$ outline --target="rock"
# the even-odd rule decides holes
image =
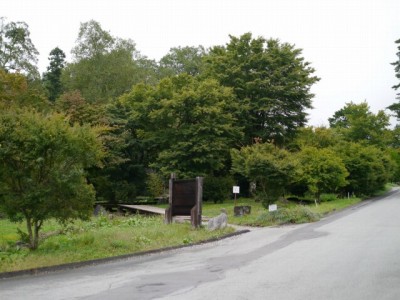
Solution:
[[[225,209],[221,209],[221,214],[216,217],[212,218],[208,221],[208,229],[212,231],[217,229],[221,229],[226,227],[227,225],[227,216],[226,211]]]

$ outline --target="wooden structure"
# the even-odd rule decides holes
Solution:
[[[165,223],[172,223],[173,217],[176,216],[191,216],[191,223],[193,227],[197,228],[201,225],[202,219],[202,211],[203,177],[197,177],[196,179],[182,180],[177,180],[173,173],[169,182],[169,207],[165,211]]]
[[[121,204],[118,206],[122,209],[126,209],[137,212],[147,214],[159,214],[163,215],[165,214],[165,210],[161,208],[147,205],[129,205]]]

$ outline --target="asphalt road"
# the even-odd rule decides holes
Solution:
[[[101,265],[34,276],[28,276],[0,280],[0,299],[138,299],[142,300],[149,299],[286,299],[348,299],[355,300],[400,299],[400,191],[396,191],[390,195],[379,200],[365,202],[358,206],[326,218],[319,222],[311,224],[258,229],[236,237],[204,245],[137,257]]]

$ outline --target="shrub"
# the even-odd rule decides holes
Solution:
[[[320,199],[321,202],[325,202],[337,200],[337,195],[335,194],[321,194]]]
[[[212,201],[215,203],[219,202],[222,203],[224,199],[230,198],[232,187],[235,184],[233,178],[228,176],[224,177],[217,177],[211,176],[204,179],[203,193],[203,197],[204,201]]]
[[[317,221],[320,219],[318,214],[313,213],[309,208],[302,206],[296,206],[292,208],[287,208],[279,209],[276,211],[263,213],[257,218],[256,223],[257,225],[261,226],[277,224],[279,225],[292,223],[297,224]]]

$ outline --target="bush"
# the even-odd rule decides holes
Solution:
[[[325,202],[337,200],[337,195],[335,194],[321,194],[320,196],[320,200],[321,202]]]
[[[233,178],[228,176],[226,177],[215,177],[211,176],[204,179],[203,194],[203,201],[212,201],[215,203],[219,202],[222,203],[224,199],[228,199],[231,195],[232,190],[232,186],[235,184]]]
[[[318,221],[320,219],[319,215],[312,212],[309,208],[302,206],[295,206],[297,207],[279,209],[276,211],[263,213],[257,218],[256,223],[257,225],[261,226],[279,224],[277,225],[290,224],[296,224],[312,222]]]

